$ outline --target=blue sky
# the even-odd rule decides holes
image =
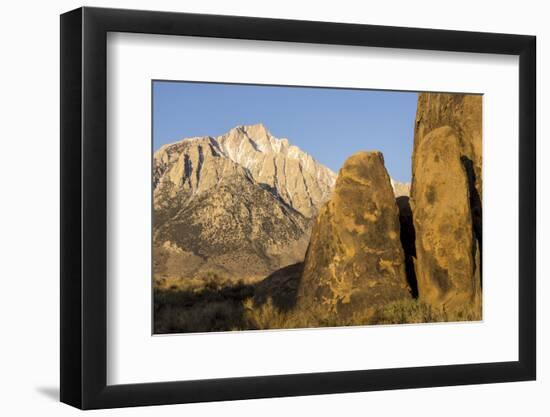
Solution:
[[[292,87],[153,81],[153,144],[155,150],[164,144],[195,136],[219,136],[238,125],[263,123],[274,137],[284,137],[325,165],[337,172],[347,157],[360,150],[378,150],[383,152],[386,166],[391,176],[398,181],[409,182],[411,175],[411,160],[417,93],[409,92]]]

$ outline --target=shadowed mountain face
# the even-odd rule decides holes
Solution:
[[[334,173],[298,148],[289,144],[287,139],[276,139],[261,125],[236,127],[221,137],[204,137],[187,139],[161,148],[154,155],[153,170],[154,202],[154,226],[153,231],[155,284],[159,287],[177,286],[186,281],[214,276],[229,280],[257,280],[282,267],[302,261],[308,244],[312,218],[330,195],[336,177]]]

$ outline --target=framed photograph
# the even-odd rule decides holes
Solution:
[[[88,409],[534,380],[536,376],[536,243],[535,38],[531,36],[84,7],[61,15],[61,402]]]

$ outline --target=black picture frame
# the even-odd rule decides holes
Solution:
[[[61,401],[82,409],[89,409],[337,393],[534,380],[536,376],[536,44],[534,36],[303,21],[164,12],[93,8],[84,7],[61,15],[61,307]],[[107,226],[107,180],[106,41],[108,32],[121,32],[344,45],[516,55],[519,59],[519,325],[519,361],[505,362],[265,376],[107,386],[107,284],[106,262]]]

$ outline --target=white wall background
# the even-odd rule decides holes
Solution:
[[[2,337],[0,345],[0,409],[3,415],[75,415],[78,411],[57,402],[58,391],[59,219],[59,14],[82,5],[76,1],[63,0],[53,3],[33,1],[3,4],[0,28],[1,55],[0,126],[1,149],[0,178],[3,198],[0,207],[1,277],[0,314]],[[550,272],[545,256],[550,248],[550,220],[540,214],[550,210],[550,192],[545,185],[550,178],[550,165],[541,166],[550,156],[550,147],[541,139],[549,134],[549,122],[543,119],[550,94],[543,72],[548,73],[550,31],[543,2],[532,0],[483,2],[467,0],[450,3],[435,1],[356,2],[345,0],[336,2],[283,0],[264,2],[250,0],[126,1],[88,1],[85,5],[317,20],[530,34],[538,35],[538,208],[539,212],[538,269],[538,337],[539,361],[537,382],[291,398],[100,411],[93,415],[180,415],[184,413],[201,416],[292,415],[395,415],[420,416],[517,415],[542,416],[550,413],[550,367],[548,358],[550,333],[546,320],[550,315],[550,303],[543,303],[550,295],[550,285],[545,278]]]

